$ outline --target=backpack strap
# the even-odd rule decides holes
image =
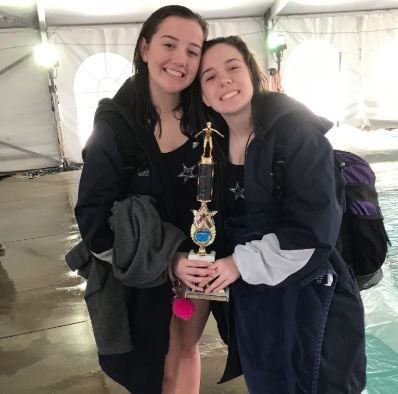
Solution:
[[[134,132],[122,115],[117,112],[109,111],[105,111],[95,118],[95,124],[100,120],[106,121],[115,132],[116,142],[124,167],[127,178],[131,176],[147,161],[147,157],[145,153],[142,149]]]

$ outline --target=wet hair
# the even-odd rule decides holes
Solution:
[[[249,70],[253,87],[253,96],[251,101],[252,107],[252,117],[251,121],[253,126],[254,132],[263,136],[263,127],[266,123],[266,98],[268,91],[268,79],[262,71],[258,61],[255,55],[251,51],[245,42],[239,36],[229,36],[227,37],[221,37],[204,42],[202,52],[202,56],[211,48],[219,44],[227,44],[237,49],[241,54]],[[228,167],[229,133],[228,125],[222,116],[211,108],[205,108],[207,118],[211,120],[215,128],[221,131],[227,137],[223,139],[215,138],[213,142],[216,162],[216,174],[225,173]],[[199,82],[199,72],[197,79]]]
[[[196,21],[202,29],[205,41],[208,35],[208,24],[205,19],[198,14],[185,7],[176,5],[172,5],[163,7],[152,13],[143,25],[138,38],[134,54],[133,63],[135,70],[135,75],[131,78],[132,90],[132,110],[140,126],[154,133],[156,123],[160,125],[160,136],[162,131],[160,116],[156,107],[151,99],[149,84],[149,74],[148,65],[141,57],[140,44],[144,38],[148,45],[158,30],[160,24],[168,17],[176,17]],[[174,110],[176,111],[182,109],[183,113],[180,120],[181,130],[184,134],[191,135],[196,131],[201,129],[202,124],[198,124],[199,111],[202,106],[199,90],[200,86],[196,78],[194,82],[180,93],[181,99],[179,104]]]
[[[269,89],[268,79],[261,69],[256,55],[251,51],[246,43],[238,36],[229,36],[227,37],[221,37],[207,41],[203,44],[202,56],[211,48],[219,44],[224,44],[229,45],[237,49],[241,54],[247,67],[248,67],[252,82],[253,88],[253,96],[251,101],[252,107],[252,123],[255,133],[261,133],[261,130],[265,123],[266,112],[264,106],[265,99]]]

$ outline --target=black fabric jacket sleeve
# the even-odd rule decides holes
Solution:
[[[333,150],[329,142],[322,133],[313,126],[307,123],[299,124],[289,139],[285,151],[285,177],[282,196],[282,215],[275,228],[275,232],[264,236],[261,240],[248,242],[244,245],[237,245],[233,256],[243,279],[250,284],[265,284],[271,286],[283,286],[293,281],[297,281],[306,276],[327,262],[328,258],[336,244],[340,228],[343,211],[341,196],[336,195],[336,179]]]
[[[107,220],[111,214],[111,210],[115,202],[127,195],[128,189],[128,185],[125,177],[123,163],[116,144],[114,133],[110,126],[105,121],[99,121],[96,125],[83,151],[83,157],[84,163],[79,186],[78,201],[75,210],[75,214],[82,238],[87,247],[93,252],[98,254],[112,249],[114,241],[114,235],[107,223]]]

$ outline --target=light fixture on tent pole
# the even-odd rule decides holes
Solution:
[[[280,68],[281,62],[283,58],[283,51],[287,49],[286,40],[285,35],[278,35],[272,32],[271,33],[268,38],[268,45],[270,53],[273,55],[274,59],[277,64],[277,69],[273,68],[269,68],[270,75],[274,77],[274,91],[282,92],[283,90],[281,85]]]
[[[53,44],[46,43],[42,43],[36,47],[34,52],[35,58],[38,64],[45,68],[51,68],[59,66],[59,57],[58,52]]]
[[[276,59],[278,66],[278,73],[280,70],[280,64],[283,58],[283,51],[287,49],[286,40],[285,36],[283,35],[276,35],[275,33],[271,33],[269,36],[268,41],[268,46],[271,53],[276,56],[277,60]]]
[[[47,42],[47,37],[45,31],[43,34],[43,43],[38,45],[35,49],[34,56],[37,63],[47,71],[49,83],[49,92],[51,96],[52,106],[56,126],[62,161],[62,166],[67,167],[68,165],[68,160],[63,131],[60,117],[59,102],[57,92],[57,88],[55,84],[55,80],[57,77],[56,69],[59,65],[59,55],[54,45]]]
[[[54,83],[54,78],[55,80],[54,74],[55,68],[59,66],[59,55],[57,50],[54,45],[47,42],[38,45],[35,49],[34,54],[36,62],[42,67],[46,69],[49,75],[50,84],[49,88],[51,93],[56,93],[56,87]]]

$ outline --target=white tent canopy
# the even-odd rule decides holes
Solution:
[[[130,64],[141,23],[156,9],[169,3],[162,1],[144,2],[93,0],[37,0],[0,0],[0,142],[0,172],[13,171],[53,166],[49,158],[60,160],[58,140],[54,121],[46,71],[38,66],[30,54],[42,40],[40,30],[46,31],[49,42],[54,43],[60,56],[56,82],[60,104],[62,124],[69,162],[81,163],[81,149],[89,131],[95,106],[100,98],[112,94],[132,70]],[[233,0],[222,2],[204,0],[200,2],[179,2],[207,18],[210,24],[210,38],[232,34],[241,36],[259,55],[265,70],[276,65],[268,56],[266,37],[268,27],[285,36],[288,48],[285,52],[281,70],[283,86],[286,92],[302,100],[315,111],[328,117],[336,123],[356,126],[367,123],[371,119],[398,119],[398,80],[395,71],[398,67],[398,0],[380,0],[376,2],[368,0],[297,0]],[[28,154],[13,147],[21,148],[37,154]],[[25,60],[14,66],[13,64],[26,55]]]

